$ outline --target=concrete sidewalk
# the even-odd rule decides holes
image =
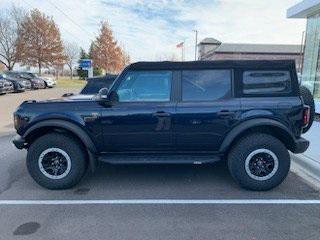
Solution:
[[[292,171],[293,171],[302,177],[316,187],[320,189],[320,122],[316,121],[313,124],[313,125],[309,131],[302,136],[310,141],[310,145],[308,149],[305,153],[301,154],[292,155],[292,160],[293,166]]]

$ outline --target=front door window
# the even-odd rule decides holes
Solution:
[[[118,97],[120,102],[166,102],[170,101],[171,87],[172,71],[135,71],[133,72],[128,72],[124,79],[121,83],[117,90]]]

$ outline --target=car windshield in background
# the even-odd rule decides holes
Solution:
[[[22,73],[22,74],[19,75],[23,78],[29,78],[27,79],[33,78],[27,74]]]
[[[38,75],[34,73],[25,73],[26,75],[32,78],[38,78]]]
[[[85,87],[81,90],[80,94],[89,95],[98,93],[100,89],[105,88],[110,88],[110,87],[118,75],[108,75],[106,76],[90,78],[87,81],[87,83]]]

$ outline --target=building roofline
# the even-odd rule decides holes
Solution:
[[[208,54],[204,55],[206,56],[210,54],[240,54],[257,55],[299,55],[302,53],[296,52],[280,52],[282,53],[274,52],[245,52],[227,51],[209,51]]]
[[[316,13],[320,12],[320,0],[305,0],[291,7],[287,10],[287,18],[306,18],[315,14]]]

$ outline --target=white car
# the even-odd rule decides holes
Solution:
[[[55,86],[56,85],[56,81],[54,77],[45,76],[41,76],[41,80],[42,79],[45,81],[46,85],[46,87],[51,88]]]

